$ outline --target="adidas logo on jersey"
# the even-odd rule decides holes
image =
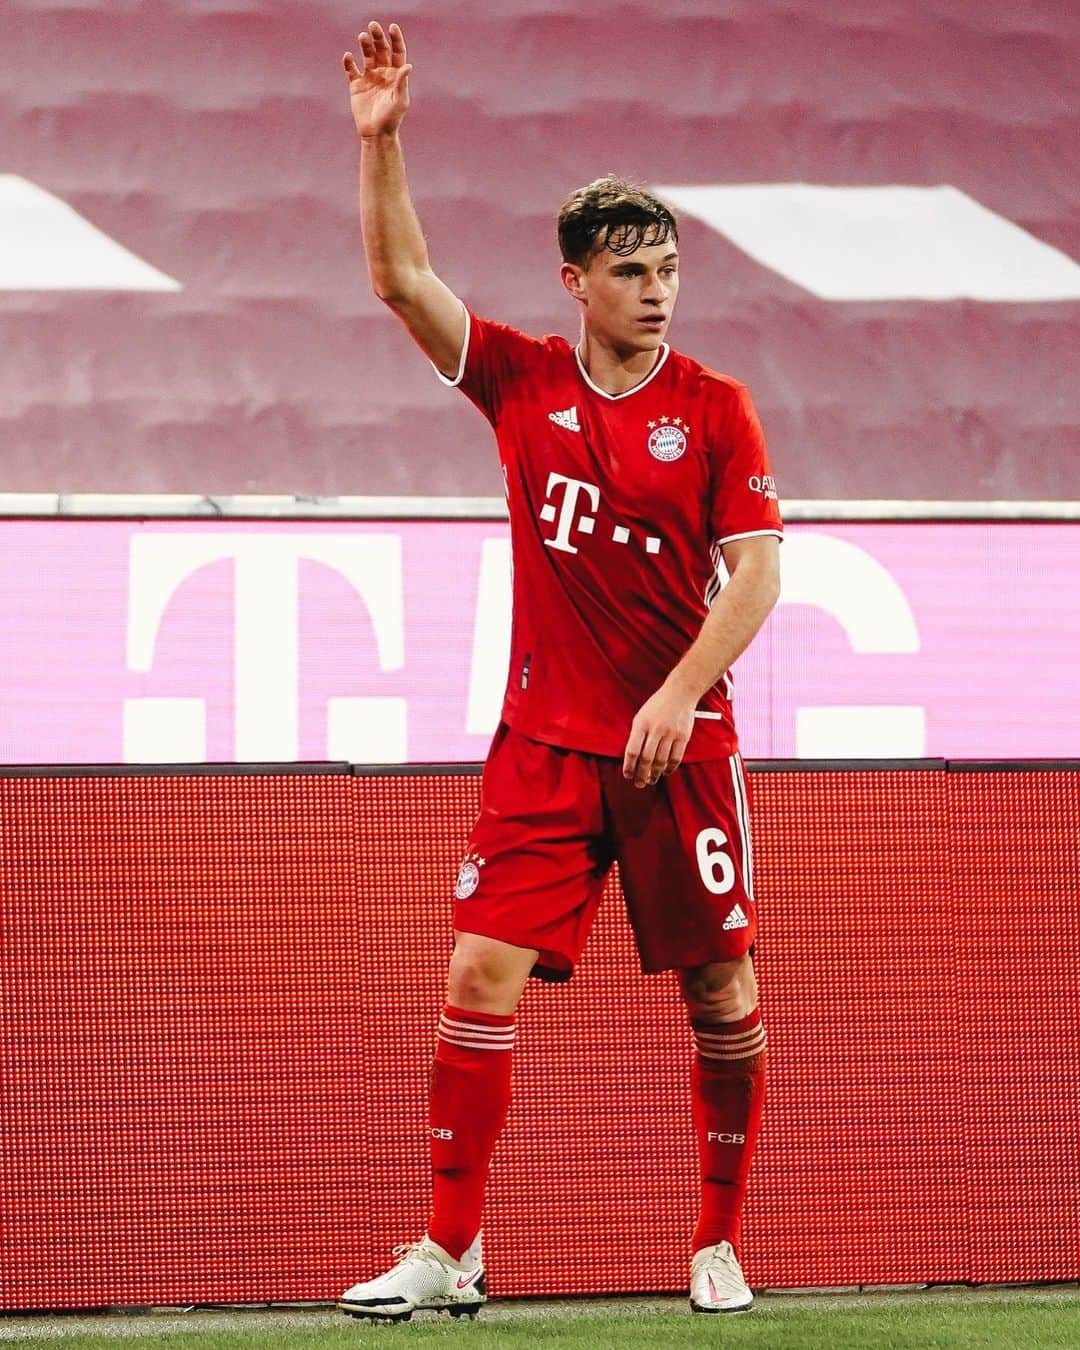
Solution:
[[[548,413],[549,419],[557,425],[571,431],[580,432],[581,428],[577,415],[577,408],[575,404],[570,409]]]
[[[723,927],[723,931],[728,931],[748,927],[749,921],[740,905],[736,904],[730,912],[724,922]]]

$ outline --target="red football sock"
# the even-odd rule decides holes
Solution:
[[[692,1240],[693,1253],[727,1239],[739,1254],[742,1212],[750,1166],[760,1131],[765,1081],[765,1032],[757,1009],[738,1021],[713,1023],[691,1018],[696,1048],[691,1077],[693,1116],[698,1146],[702,1191],[701,1213]]]
[[[480,1230],[485,1188],[493,1149],[505,1121],[510,1100],[511,1050],[515,1036],[514,1016],[468,1011],[447,1005],[440,1019],[437,1046],[431,1075],[429,1121],[433,1175],[433,1201],[427,1234],[457,1261],[470,1246]]]

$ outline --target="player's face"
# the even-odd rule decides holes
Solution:
[[[678,293],[678,255],[673,240],[642,246],[629,255],[619,255],[605,249],[591,256],[587,268],[564,266],[564,281],[571,293],[582,302],[585,324],[591,334],[617,351],[631,353],[657,350],[664,340]],[[573,286],[567,271],[573,272],[578,289]]]

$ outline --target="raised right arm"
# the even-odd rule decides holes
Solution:
[[[374,21],[358,37],[361,50],[360,65],[348,51],[342,61],[349,84],[351,106],[361,146],[360,193],[362,231],[370,279],[375,294],[402,319],[411,335],[441,372],[453,379],[458,373],[466,331],[465,306],[431,269],[425,240],[409,194],[398,131],[409,105],[408,77],[411,72],[402,31],[393,23],[387,33]]]

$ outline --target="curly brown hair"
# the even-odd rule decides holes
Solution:
[[[558,236],[561,255],[565,262],[587,267],[591,257],[605,249],[620,256],[631,254],[643,245],[654,245],[672,239],[678,242],[678,228],[674,214],[663,202],[640,187],[613,175],[608,175],[572,192],[562,206],[558,216]]]

